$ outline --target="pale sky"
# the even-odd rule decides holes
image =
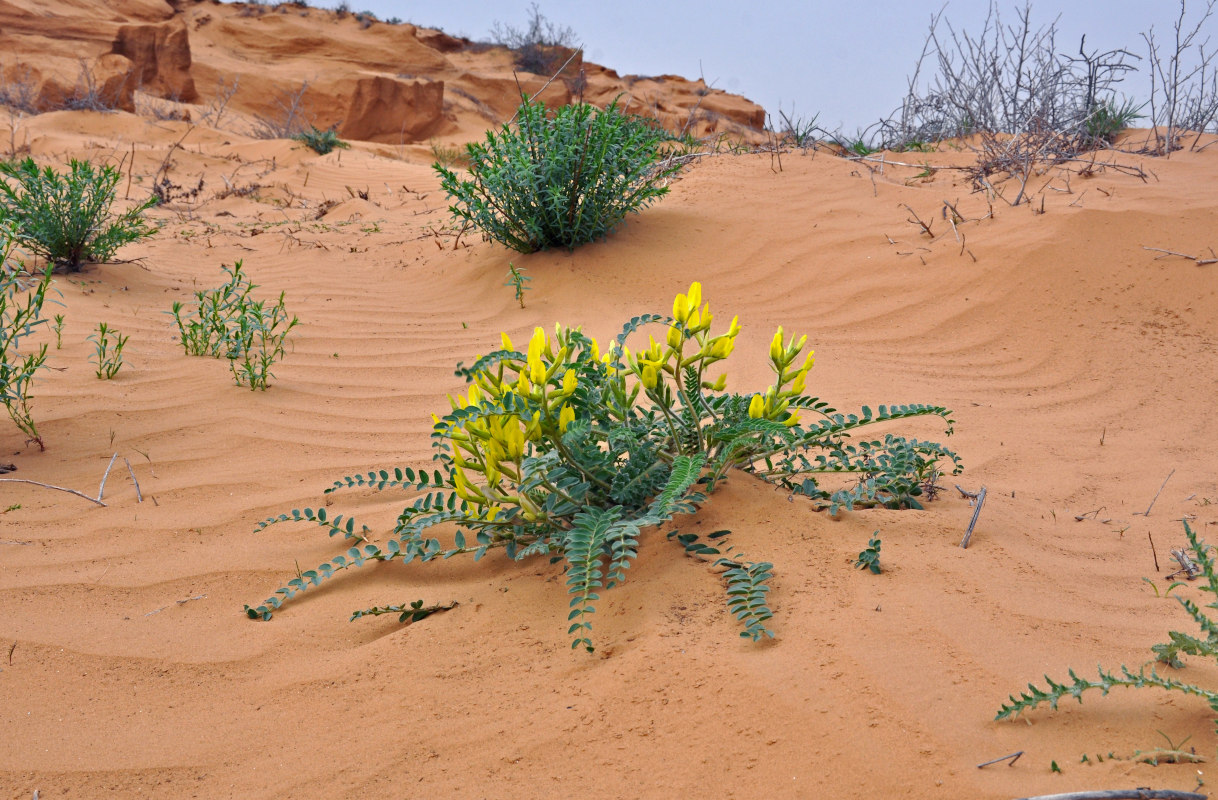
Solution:
[[[626,74],[677,74],[694,80],[701,75],[712,86],[745,96],[765,107],[777,121],[778,107],[805,118],[818,113],[821,127],[851,133],[889,114],[900,105],[933,14],[945,6],[941,0],[838,0],[831,2],[756,2],[704,0],[695,3],[650,0],[538,0],[541,13],[551,21],[574,29],[584,46],[586,59]],[[1080,36],[1087,34],[1087,50],[1125,48],[1144,58],[1147,50],[1140,34],[1154,25],[1158,39],[1170,41],[1180,8],[1177,0],[1061,0],[1032,3],[1032,28],[1058,20],[1058,50],[1077,53]],[[474,39],[486,39],[495,20],[523,28],[529,9],[529,0],[444,0],[428,3],[393,0],[347,0],[351,11],[370,10],[381,19],[395,18]],[[981,0],[949,0],[944,16],[956,29],[979,33],[988,5]],[[1144,60],[1141,71],[1128,77],[1119,90],[1141,103],[1150,93]],[[1023,2],[999,0],[999,13],[1008,25]],[[1186,19],[1194,25],[1205,9],[1205,0],[1188,0]],[[1205,34],[1218,34],[1217,14],[1205,24]],[[310,0],[315,6],[334,7],[339,0]]]

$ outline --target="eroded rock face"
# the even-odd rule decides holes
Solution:
[[[132,79],[141,90],[185,102],[192,102],[198,98],[191,72],[191,54],[187,27],[182,19],[178,18],[164,23],[123,25],[118,30],[112,52],[130,59]]]
[[[352,78],[326,87],[340,107],[346,106],[342,116],[319,114],[319,119],[338,126],[339,136],[348,139],[397,143],[424,140],[433,134],[443,119],[444,81],[408,80],[377,75]]]

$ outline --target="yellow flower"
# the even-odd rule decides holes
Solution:
[[[537,326],[528,348],[527,359],[529,370],[529,378],[533,384],[539,384],[545,381],[546,370],[542,361],[542,353],[547,344],[545,330]]]
[[[647,364],[642,368],[641,381],[648,390],[654,389],[658,382],[658,374],[656,369],[652,364]]]
[[[761,418],[765,415],[765,401],[762,395],[756,393],[750,402],[748,411],[749,417],[754,419]]]
[[[525,440],[523,427],[519,419],[515,417],[511,417],[508,425],[505,426],[504,433],[504,441],[506,454],[509,459],[513,461],[519,461],[523,453]]]
[[[501,332],[501,337],[502,349],[512,351],[515,349],[511,340],[505,332]]]
[[[568,426],[575,418],[574,410],[568,405],[564,403],[559,415],[559,431],[565,433]]]
[[[784,355],[783,340],[783,329],[780,324],[770,344],[770,356],[771,360],[777,363],[781,361]]]
[[[788,417],[788,419],[784,420],[783,424],[788,427],[792,427],[798,424],[800,419],[799,415],[795,413],[791,413]]]
[[[688,314],[688,308],[687,299],[685,294],[679,294],[674,298],[673,311],[673,318],[679,322],[684,322]]]
[[[687,297],[688,308],[691,310],[696,309],[701,305],[701,286],[700,282],[694,281],[690,286]]]
[[[712,384],[711,389],[714,391],[723,391],[726,386],[726,374],[723,374]]]
[[[574,369],[567,369],[564,374],[562,381],[562,394],[569,395],[575,391],[577,384],[577,377]]]
[[[667,343],[669,347],[675,350],[680,348],[685,338],[680,329],[674,325],[675,326],[670,327],[667,336]]]
[[[804,391],[806,380],[807,370],[800,370],[797,374],[795,379],[792,384],[790,391],[794,394],[800,394]]]

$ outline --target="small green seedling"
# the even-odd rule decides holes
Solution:
[[[854,566],[859,569],[868,569],[874,574],[881,574],[882,570],[880,560],[881,541],[878,537],[878,529],[869,540],[867,549],[860,552]]]
[[[513,287],[515,291],[515,298],[518,302],[521,308],[525,309],[524,294],[528,287],[525,285],[532,279],[523,274],[523,268],[516,268],[513,263],[509,263],[508,281],[503,285]]]
[[[124,362],[123,357],[123,349],[129,337],[121,334],[115,329],[111,328],[104,322],[100,322],[96,333],[89,336],[88,340],[93,342],[95,346],[95,354],[89,358],[96,366],[96,376],[100,379],[107,380],[113,378],[121,368]]]

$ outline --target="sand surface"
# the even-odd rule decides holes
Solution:
[[[841,797],[992,798],[1139,786],[1192,790],[1210,763],[1151,767],[1129,757],[1172,741],[1215,756],[1213,714],[1199,698],[1122,690],[1011,723],[992,720],[1006,696],[1042,676],[1144,663],[1171,629],[1195,632],[1175,600],[1158,598],[1144,577],[1166,588],[1170,548],[1184,545],[1182,517],[1209,540],[1218,533],[1218,416],[1215,412],[1218,268],[1144,250],[1149,246],[1208,256],[1218,216],[1218,146],[1165,159],[1101,154],[1146,171],[1145,180],[1108,168],[1040,176],[1032,206],[991,205],[955,172],[860,164],[823,153],[708,157],[690,167],[662,202],[595,246],[524,256],[449,230],[445,200],[424,154],[365,144],[321,157],[295,145],[123,114],[55,112],[23,121],[36,159],[135,157],[130,198],[143,197],[166,156],[172,182],[205,191],[152,212],[161,234],[119,252],[123,260],[56,279],[67,326],[33,392],[46,452],[27,446],[6,419],[0,446],[16,477],[94,493],[115,452],[102,506],[28,484],[0,483],[0,528],[0,797],[455,797]],[[833,518],[742,474],[733,477],[698,515],[676,520],[684,532],[727,530],[750,557],[773,562],[774,642],[741,640],[715,573],[651,530],[626,584],[605,594],[595,619],[596,655],[570,651],[561,565],[502,559],[362,567],[300,597],[264,624],[242,614],[294,574],[342,551],[320,528],[299,524],[252,532],[264,517],[321,503],[333,479],[373,468],[429,463],[430,412],[446,410],[456,363],[559,320],[605,338],[636,313],[667,313],[673,296],[697,279],[718,316],[742,320],[728,388],[755,392],[769,383],[764,352],[776,325],[807,334],[818,355],[808,390],[846,411],[865,403],[931,402],[953,407],[965,472],[923,511],[857,511]],[[168,308],[222,282],[221,266],[239,260],[267,298],[282,292],[301,322],[269,392],[238,389],[222,362],[183,355]],[[94,378],[87,337],[102,320],[130,335],[126,366],[112,382]],[[333,508],[387,532],[401,501],[355,489],[329,497]],[[348,622],[353,609],[420,599],[459,606],[409,627],[388,616]],[[883,575],[856,571],[852,561],[876,530],[883,542]],[[958,546],[973,511],[952,485],[989,492],[969,549]],[[533,278],[522,310],[503,283],[509,262]],[[1217,667],[1192,658],[1180,678],[1215,687]],[[945,151],[909,160],[961,165],[968,156]],[[932,440],[942,429],[918,420],[902,430]],[[946,199],[967,218],[954,233],[942,213]],[[1022,750],[1013,766],[976,764]],[[910,221],[911,211],[932,224],[933,240]],[[1192,583],[1172,594],[1209,601]]]

